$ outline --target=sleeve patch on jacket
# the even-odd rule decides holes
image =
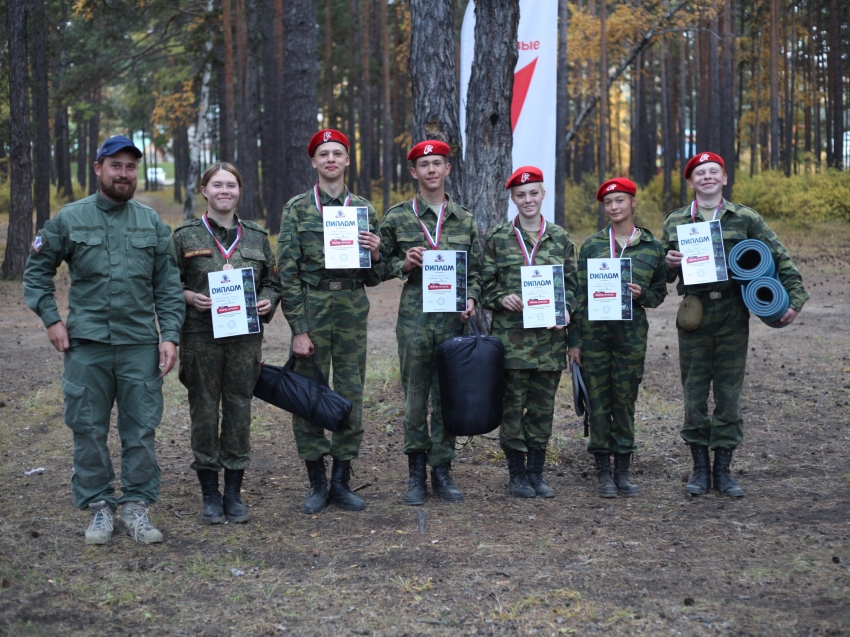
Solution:
[[[193,248],[185,251],[183,256],[185,259],[201,256],[211,257],[213,253],[211,248]]]
[[[34,239],[31,245],[33,249],[37,254],[40,250],[44,243],[43,237],[39,234],[37,234]]]

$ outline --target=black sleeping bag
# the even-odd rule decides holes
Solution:
[[[505,390],[504,367],[504,347],[499,338],[482,335],[472,319],[473,334],[457,336],[440,343],[437,354],[437,365],[443,422],[446,431],[453,436],[471,436],[487,434],[500,426],[503,415],[503,403]]]

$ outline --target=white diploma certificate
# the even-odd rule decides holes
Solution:
[[[716,220],[677,226],[679,250],[683,255],[681,264],[682,280],[685,285],[704,284],[728,280],[728,274],[720,221]]]
[[[208,273],[209,288],[212,305],[211,310],[214,338],[218,338],[257,333],[261,331],[259,318],[253,268],[242,268]]]
[[[344,206],[327,206],[322,209],[324,238],[325,269],[340,269],[367,268],[371,267],[371,256],[369,251],[359,245],[358,239],[361,230],[369,231],[368,209],[364,207]]]
[[[632,320],[632,294],[627,284],[631,282],[631,260],[627,258],[614,258],[610,259],[587,259],[587,271],[588,275],[587,286],[588,319],[592,321],[625,320]]]
[[[547,328],[555,326],[566,326],[567,322],[563,270],[563,266],[538,266],[521,266],[522,295],[523,307],[523,328]]]
[[[462,312],[466,310],[467,298],[467,253],[463,251],[435,250],[426,250],[423,254],[422,277],[423,303],[423,312]]]

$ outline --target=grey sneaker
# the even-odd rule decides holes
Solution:
[[[136,502],[126,502],[120,506],[118,532],[129,536],[137,542],[146,544],[162,542],[163,538],[162,533],[156,529],[150,519],[150,510],[147,501],[140,501]]]
[[[109,542],[114,528],[114,515],[112,510],[104,500],[89,504],[89,508],[92,512],[92,519],[85,533],[85,538],[86,544],[105,544]]]

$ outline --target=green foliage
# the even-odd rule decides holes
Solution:
[[[789,177],[778,171],[764,171],[752,177],[738,173],[733,192],[733,200],[751,207],[768,219],[783,219],[803,224],[824,221],[850,221],[850,172],[830,170],[815,174],[800,174]]]

